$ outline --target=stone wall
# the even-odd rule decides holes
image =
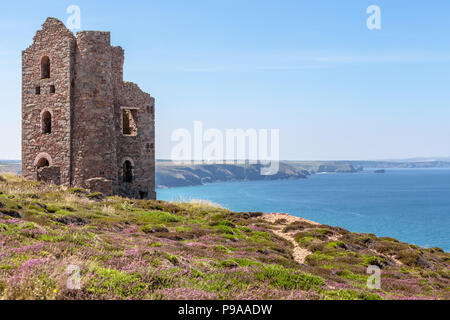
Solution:
[[[53,167],[44,167],[37,169],[37,180],[40,181],[44,181],[55,185],[59,185],[61,184],[61,180],[60,179],[61,175],[60,168],[55,166],[51,166]]]
[[[22,75],[23,79],[22,92],[22,173],[25,178],[36,179],[36,169],[35,162],[44,154],[53,165],[61,168],[61,185],[71,185],[70,176],[71,106],[71,75],[73,63],[73,52],[75,45],[75,38],[64,26],[59,20],[49,18],[43,25],[43,29],[37,32],[33,44],[22,53],[23,69]],[[41,116],[46,110],[52,115],[52,130],[50,134],[41,134]],[[50,57],[50,78],[41,80],[41,61],[44,56]],[[55,92],[51,93],[51,86],[54,86]],[[39,87],[39,94],[36,93]]]
[[[147,193],[150,197],[154,197],[154,178],[155,164],[154,141],[155,137],[154,126],[154,108],[155,100],[148,94],[141,91],[137,85],[127,82],[122,84],[118,90],[119,94],[115,112],[116,116],[116,127],[121,128],[123,109],[133,110],[136,120],[138,131],[136,136],[124,135],[121,129],[116,134],[117,144],[117,163],[119,180],[118,189],[118,193],[131,197],[139,197],[142,192]],[[125,161],[132,159],[133,167],[133,183],[128,183],[124,182],[123,171],[123,165]]]
[[[110,34],[106,32],[89,32],[78,32],[76,38],[77,44],[74,70],[75,80],[73,106],[73,171],[73,183],[78,186],[87,187],[85,181],[94,178],[104,178],[111,181],[112,186],[117,183],[116,162],[116,148],[114,118],[112,74]],[[105,190],[94,190],[103,192]]]

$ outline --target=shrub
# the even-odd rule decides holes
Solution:
[[[296,221],[285,227],[283,230],[284,233],[287,233],[291,231],[296,231],[314,227],[314,225],[304,221]]]
[[[366,255],[362,255],[363,263],[364,266],[372,265],[376,265],[377,266],[382,267],[386,265],[386,260],[383,258],[376,256]]]
[[[398,254],[397,259],[399,260],[406,265],[411,267],[415,267],[418,265],[417,263],[420,256],[417,252],[409,249],[405,250],[403,250]]]
[[[214,250],[227,254],[229,254],[232,252],[229,249],[222,245],[216,245],[214,248]]]
[[[341,248],[345,248],[345,244],[343,242],[339,241],[330,241],[332,242],[327,242],[329,243],[325,246],[328,248],[333,249]]]
[[[216,230],[223,234],[234,235],[235,233],[231,227],[223,225],[219,225],[215,227],[215,231]]]
[[[174,265],[178,265],[179,262],[177,257],[176,256],[171,254],[167,254],[167,260],[173,264]]]
[[[132,202],[128,201],[122,201],[117,207],[117,209],[129,212],[134,210],[134,204]]]
[[[219,221],[218,225],[227,226],[233,228],[237,227],[236,226],[235,224],[228,220],[225,220],[220,222]]]
[[[140,228],[140,232],[141,231],[148,234],[150,233],[165,232],[169,232],[169,231],[165,226],[161,225],[157,226],[151,225],[145,225]]]
[[[50,213],[54,213],[61,209],[59,205],[51,204],[50,204],[46,206],[46,210]]]
[[[162,245],[162,243],[160,242],[154,242],[149,246],[154,247],[161,247]]]
[[[302,240],[306,238],[309,239],[315,239],[315,234],[312,232],[299,232],[294,235],[294,239],[299,243],[307,242],[311,242],[308,240],[304,241]]]
[[[327,291],[326,295],[326,299],[330,300],[383,300],[381,296],[377,294],[364,291],[360,292],[353,290],[338,290],[336,291]]]
[[[318,228],[314,230],[316,231],[315,232],[322,235],[326,235],[329,236],[334,234],[334,232],[328,229],[322,228]]]
[[[336,274],[340,276],[341,278],[364,282],[367,281],[367,276],[365,275],[355,274],[350,271],[346,269],[339,271]]]
[[[234,258],[233,260],[237,262],[240,267],[245,267],[249,266],[260,265],[261,263],[248,259],[242,258]]]
[[[167,212],[159,211],[155,211],[151,212],[148,212],[143,214],[143,216],[154,218],[156,220],[163,222],[171,222],[173,223],[182,221],[182,219],[181,217]]]
[[[239,266],[239,265],[236,261],[232,260],[224,260],[219,262],[219,266],[220,266],[224,268],[235,268]]]
[[[148,285],[144,283],[142,283],[140,275],[133,273],[127,273],[116,270],[104,268],[98,268],[95,270],[96,276],[90,280],[88,287],[88,292],[97,295],[106,295],[112,293],[121,298],[125,298],[134,295],[147,289]]]
[[[81,195],[85,195],[89,193],[84,189],[80,188],[72,188],[68,190],[70,191],[68,192],[75,194]]]
[[[430,248],[429,251],[433,253],[445,253],[445,252],[442,248],[436,247],[432,247],[434,248]]]
[[[294,270],[285,268],[279,265],[267,265],[262,268],[262,270],[257,273],[257,278],[262,281],[267,280],[273,287],[290,290],[294,290],[298,289],[303,290],[308,290],[312,289],[317,288],[325,284],[323,279],[319,277],[304,273],[299,272]]]
[[[394,242],[398,243],[400,242],[396,239],[389,237],[380,237],[379,240],[382,240],[390,242]]]
[[[88,199],[98,201],[102,201],[106,198],[105,197],[101,192],[94,192],[96,193],[88,194],[87,197]]]

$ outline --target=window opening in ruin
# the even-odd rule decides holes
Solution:
[[[46,79],[50,78],[50,61],[49,57],[45,56],[44,56],[41,61],[41,77],[42,79]]]
[[[122,121],[123,135],[137,136],[137,110],[126,109],[122,109]]]
[[[53,85],[51,85],[49,90],[50,94],[54,94],[55,92],[55,86]]]
[[[132,169],[132,165],[130,161],[128,160],[124,162],[123,167],[123,181],[128,183],[132,183],[133,181]]]
[[[41,89],[38,85],[35,89],[35,93],[36,95],[40,95],[41,91]]]
[[[51,114],[49,111],[45,111],[42,115],[42,124],[41,122],[42,130],[42,134],[51,134],[52,128],[52,123]]]

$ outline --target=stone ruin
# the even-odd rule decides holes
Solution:
[[[47,182],[68,187],[80,187],[107,195],[119,195],[132,198],[147,199],[155,199],[155,134],[154,117],[155,99],[140,89],[136,84],[123,81],[124,49],[110,45],[110,32],[88,31],[79,32],[75,35],[66,28],[62,22],[54,18],[48,18],[35,36],[33,44],[22,53],[22,175],[27,179]]]

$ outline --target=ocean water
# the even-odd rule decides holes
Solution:
[[[378,236],[387,236],[425,247],[440,247],[450,252],[450,169],[386,169],[386,174],[375,174],[370,171],[350,174],[317,174],[301,180],[259,181],[216,183],[200,186],[157,190],[158,199],[172,201],[199,199],[210,200],[232,210],[239,211],[283,212],[325,224],[343,227],[354,232],[374,233]]]

